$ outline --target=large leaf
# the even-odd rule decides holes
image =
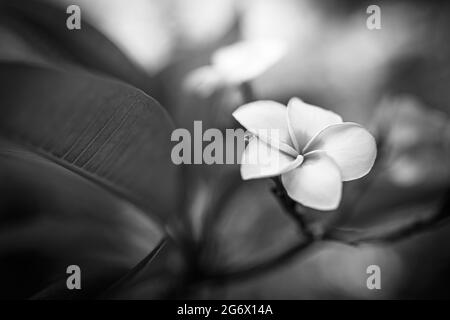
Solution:
[[[137,90],[128,86],[81,73],[66,73],[49,69],[18,64],[10,64],[0,63],[0,99],[1,103],[0,134],[25,148],[41,155],[85,177],[134,202],[151,214],[165,220],[174,212],[177,205],[177,167],[172,164],[170,157],[170,135],[173,128],[169,117],[156,101]]]
[[[187,287],[186,277],[188,268],[185,264],[185,260],[179,247],[169,239],[160,242],[158,246],[144,259],[122,278],[107,289],[99,298],[106,299],[166,299],[183,297],[184,292]]]
[[[2,59],[39,62],[70,68],[74,66],[78,66],[117,78],[140,88],[154,96],[158,93],[156,82],[138,67],[107,38],[89,23],[89,16],[82,10],[82,28],[78,30],[69,30],[66,26],[66,21],[69,16],[66,12],[66,7],[54,5],[45,1],[26,0],[0,0],[0,37],[2,44],[0,48],[0,55]]]
[[[0,147],[0,277],[1,289],[0,298],[88,298],[97,296],[126,273],[155,247],[162,237],[162,233],[146,215],[131,204],[120,199],[97,185],[69,170],[30,152],[21,150],[19,146],[1,140]],[[78,265],[81,269],[81,290],[68,290],[66,286],[66,270],[69,265]]]
[[[404,274],[401,261],[394,250],[388,248],[373,246],[352,247],[336,243],[323,243],[311,246],[308,250],[300,252],[291,260],[284,264],[271,269],[267,269],[263,272],[254,272],[245,278],[241,277],[232,279],[227,283],[219,283],[207,284],[198,290],[191,299],[256,299],[260,300],[287,299],[383,299],[392,298],[402,282]],[[368,290],[366,286],[367,277],[366,268],[372,264],[380,266],[382,273],[382,290]]]
[[[211,222],[210,238],[205,245],[205,262],[211,267],[223,269],[247,267],[260,264],[272,258],[301,240],[300,234],[296,224],[283,210],[270,190],[271,184],[264,181],[250,181],[238,187],[227,203],[217,212],[211,212],[214,216],[209,218]]]

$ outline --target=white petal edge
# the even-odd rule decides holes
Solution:
[[[223,80],[218,72],[213,68],[209,66],[205,66],[194,70],[188,73],[183,82],[183,89],[188,92],[198,93],[201,97],[208,97],[215,91],[223,85]]]
[[[302,150],[311,138],[327,126],[344,122],[338,114],[320,107],[308,104],[297,98],[291,98],[287,106],[288,128],[294,145],[299,152]]]
[[[253,134],[272,145],[272,146],[285,152],[295,157],[299,154],[294,148],[290,136],[288,126],[286,119],[286,106],[277,102],[268,100],[262,100],[242,105],[232,113],[233,117],[246,129]]]
[[[295,158],[280,151],[270,146],[266,143],[256,137],[252,137],[242,155],[241,164],[241,177],[245,180],[271,177],[280,175],[299,166],[303,161],[303,156],[300,155]]]
[[[257,40],[253,41],[244,41],[238,42],[226,47],[221,48],[214,53],[212,57],[212,66],[231,84],[237,84],[249,81],[254,79],[265,72],[283,57],[286,52],[286,46],[284,42],[273,40]]]
[[[332,125],[324,129],[315,136],[311,140],[304,149],[304,154],[318,150],[325,151],[336,163],[340,169],[343,181],[351,181],[362,177],[369,173],[376,159],[377,151],[376,142],[374,138],[368,131],[358,124],[349,122],[340,124]]]
[[[336,209],[339,205],[342,194],[342,182],[339,169],[333,160],[323,152],[311,152],[304,160],[301,166],[282,175],[281,177],[283,185],[291,198],[305,206],[315,209],[327,211]]]

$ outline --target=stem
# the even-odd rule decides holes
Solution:
[[[241,91],[242,96],[245,104],[256,100],[255,97],[254,91],[252,87],[250,82],[243,82],[239,87]]]
[[[272,190],[287,214],[297,223],[299,228],[303,234],[307,237],[315,238],[310,229],[309,231],[307,225],[304,220],[302,215],[297,210],[297,203],[290,198],[282,184],[280,177],[275,177],[271,179],[275,182],[275,186]]]
[[[276,267],[290,261],[312,245],[317,240],[316,237],[307,226],[301,214],[297,210],[297,203],[290,198],[282,184],[280,177],[275,177],[271,179],[275,182],[275,186],[272,190],[287,214],[296,222],[304,238],[302,242],[297,243],[283,251],[276,256],[262,263],[255,264],[244,268],[230,271],[225,271],[207,273],[205,277],[207,281],[218,282],[243,279],[271,270]]]

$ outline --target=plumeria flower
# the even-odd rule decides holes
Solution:
[[[184,85],[187,91],[196,91],[203,96],[208,96],[215,90],[221,86],[227,86],[238,85],[253,80],[265,72],[282,58],[286,51],[285,43],[275,40],[256,40],[252,41],[242,41],[220,49],[212,55],[211,64],[194,70],[186,76]]]
[[[342,191],[342,182],[361,178],[370,171],[374,163],[377,151],[375,139],[368,131],[356,123],[344,122],[338,114],[306,103],[297,98],[292,98],[289,102],[287,107],[282,104],[272,101],[259,101],[246,104],[238,108],[233,114],[234,118],[256,138],[250,140],[242,156],[244,158],[257,158],[259,163],[247,163],[242,160],[241,169],[241,175],[244,180],[250,179],[272,177],[281,175],[281,181],[289,196],[296,201],[306,206],[320,210],[332,210],[337,208],[340,202]],[[274,141],[272,137],[264,133],[264,129],[277,130],[278,141]],[[268,155],[269,159],[262,159],[262,155]]]

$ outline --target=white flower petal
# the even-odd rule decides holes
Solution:
[[[296,201],[306,206],[319,210],[335,210],[339,205],[342,193],[342,183],[339,169],[332,159],[323,152],[317,152],[313,152],[305,156],[303,164],[301,166],[282,175],[282,182],[289,196]]]
[[[315,106],[308,104],[297,98],[292,98],[289,102],[287,107],[288,119],[288,123],[291,137],[296,148],[300,152],[312,137],[329,125],[341,123],[343,122],[342,118],[337,114],[331,111]]]
[[[245,128],[250,132],[269,143],[274,147],[281,150],[295,157],[298,155],[292,144],[286,119],[286,107],[282,104],[272,101],[256,101],[244,105],[240,107],[233,112],[233,117]]]
[[[348,181],[360,178],[367,174],[371,169],[374,163],[376,157],[377,151],[375,139],[366,129],[355,123],[350,123],[345,123],[329,126],[323,130],[312,139],[304,149],[304,154],[317,150],[323,150],[334,160],[340,169],[343,181]]]
[[[215,52],[212,58],[212,66],[230,83],[236,84],[252,80],[262,74],[278,61],[279,61],[286,51],[285,43],[278,41],[244,41],[222,48]]]
[[[187,75],[183,82],[183,86],[185,91],[195,93],[203,97],[208,97],[221,86],[224,84],[223,80],[219,73],[213,68],[209,66],[206,66],[199,68],[192,71]]]
[[[244,180],[276,176],[293,169],[302,163],[304,157],[300,155],[295,158],[282,152],[270,146],[266,143],[256,137],[252,137],[242,156],[241,165],[241,175]]]

